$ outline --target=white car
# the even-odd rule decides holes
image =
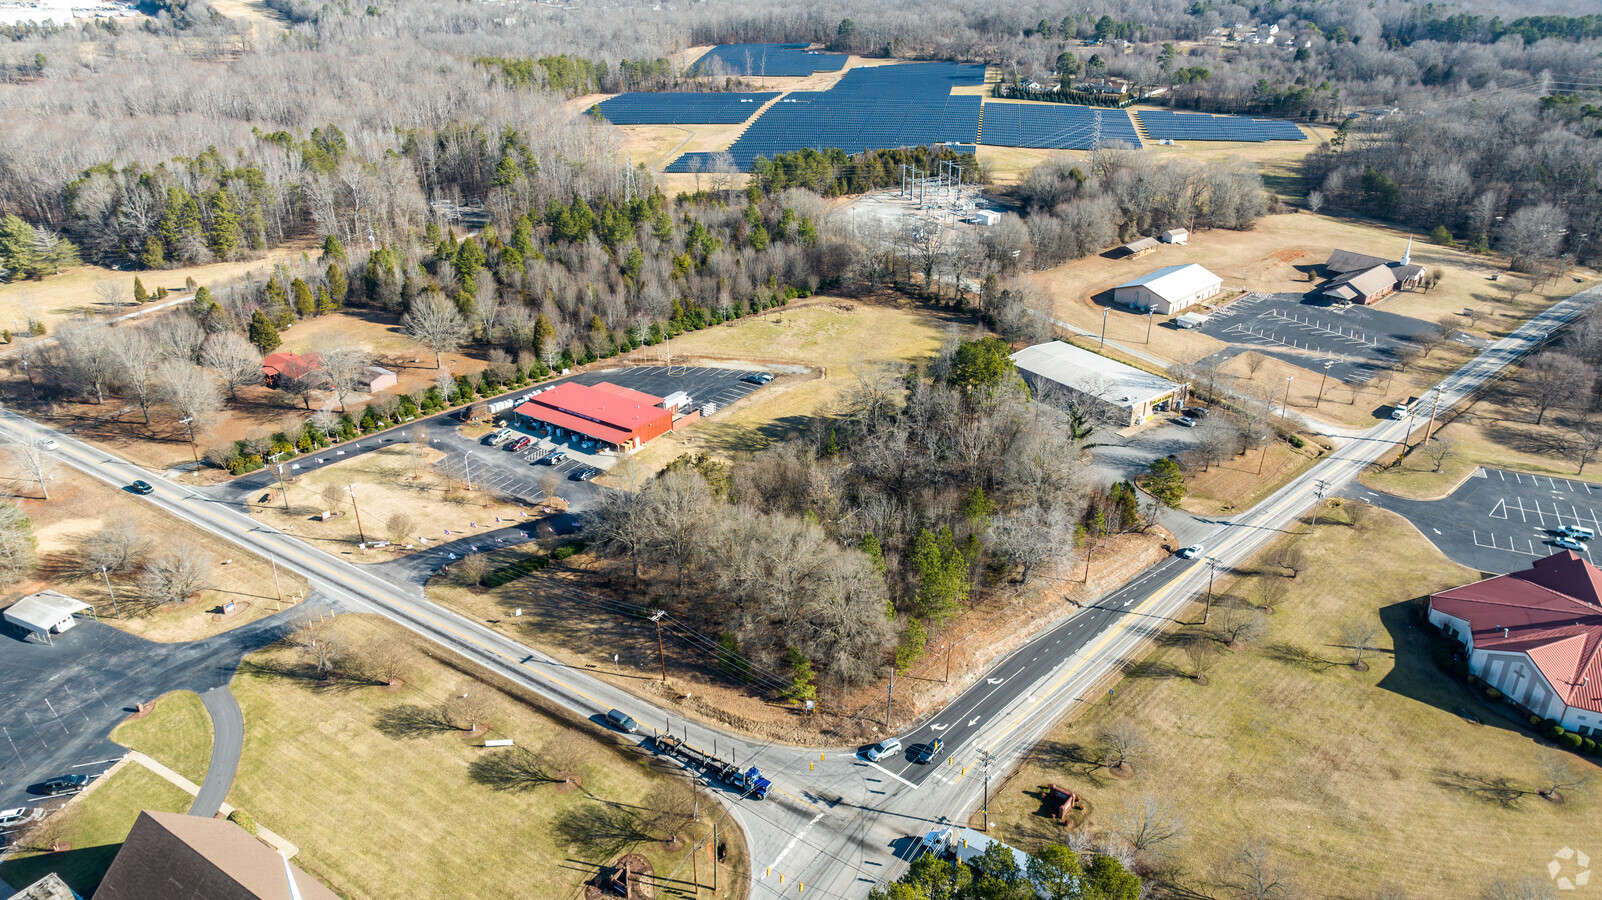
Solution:
[[[1585,552],[1585,546],[1575,539],[1568,537],[1559,537],[1550,541],[1551,544],[1561,548],[1577,552]]]
[[[47,437],[39,440],[39,448],[49,451],[53,451],[58,449],[59,445],[56,440]]]
[[[1180,549],[1176,554],[1183,559],[1194,559],[1201,555],[1205,549],[1203,545],[1199,544]]]
[[[902,745],[898,738],[890,737],[870,746],[865,752],[865,757],[872,762],[876,762],[900,749]]]
[[[29,807],[19,807],[8,809],[0,810],[0,828],[10,828],[31,821],[34,816],[34,810]]]

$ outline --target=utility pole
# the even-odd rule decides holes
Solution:
[[[894,677],[895,673],[893,666],[890,673],[887,695],[886,728],[888,729],[891,723],[893,704]]]
[[[659,648],[659,660],[661,664],[661,679],[664,685],[666,681],[665,660],[665,653],[663,647],[661,628],[661,620],[665,614],[665,610],[657,610],[650,618],[656,626]]]
[[[1291,383],[1294,379],[1293,375],[1286,378],[1286,386],[1284,399],[1282,403],[1282,408],[1281,419],[1286,418],[1288,409],[1288,398],[1291,387]]]
[[[1086,561],[1086,569],[1083,581],[1088,585],[1088,580],[1090,575],[1091,559],[1095,547],[1094,543],[1087,546]]]
[[[1210,607],[1213,594],[1213,582],[1217,561],[1215,557],[1207,557],[1209,579],[1204,610],[1204,617],[1203,624],[1206,625],[1210,620]]]
[[[991,757],[988,750],[980,750],[984,775],[984,799],[982,808],[984,815],[984,830],[988,833],[990,823],[988,806],[990,782],[990,769]]]
[[[1108,308],[1104,310],[1103,319],[1103,326],[1100,337],[1099,351],[1104,349],[1108,318],[1111,310],[1109,306]]]
[[[31,374],[30,361],[23,357],[20,361],[22,365],[30,387],[34,400],[38,397],[36,384]]]
[[[281,606],[283,599],[275,557],[269,555],[269,560],[272,566],[273,575],[275,586],[275,592],[279,606]]]
[[[1432,433],[1433,426],[1440,402],[1442,391],[1438,386],[1435,390],[1435,398],[1431,408],[1431,412],[1427,426],[1425,435],[1421,444],[1426,443],[1430,440]]]
[[[193,423],[193,417],[187,417],[179,420],[179,424],[186,424],[188,427],[192,454],[195,464],[195,474],[198,479],[199,471],[200,466],[198,458],[198,453],[195,443],[195,437]]]
[[[1326,360],[1323,365],[1323,372],[1317,397],[1315,401],[1315,409],[1319,408],[1327,379],[1329,370],[1333,364],[1334,360]]]
[[[1145,343],[1150,344],[1150,337],[1154,315],[1154,308],[1148,308],[1148,328],[1146,334]]]
[[[952,653],[955,643],[948,640],[948,648],[945,673],[944,683],[949,683],[950,672],[951,668]]]
[[[1328,486],[1328,482],[1320,480],[1316,482],[1315,493],[1315,501],[1310,528],[1310,533],[1316,529],[1316,523],[1319,507],[1326,494]]]
[[[359,512],[359,508],[354,490],[354,485],[352,484],[347,486],[347,491],[350,495],[352,499],[352,503],[359,534],[361,544],[364,548],[366,543],[364,531],[362,527]]]
[[[287,486],[285,482],[283,473],[284,463],[279,463],[276,467],[281,490],[281,497],[283,501],[283,505],[286,512],[290,509],[287,497]]]
[[[100,568],[108,590],[108,594],[113,604],[114,610],[114,614],[120,615],[120,610],[116,601],[106,566],[102,565]]]

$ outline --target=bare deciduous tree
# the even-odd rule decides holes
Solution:
[[[288,642],[312,667],[319,679],[326,679],[335,673],[346,657],[345,637],[335,625],[333,618],[318,618],[299,627],[288,637]]]
[[[1133,724],[1126,722],[1120,722],[1098,731],[1098,740],[1102,748],[1101,764],[1106,768],[1133,771],[1136,762],[1145,758],[1147,747],[1143,733]]]
[[[1445,461],[1454,457],[1458,449],[1457,441],[1449,437],[1444,437],[1437,435],[1424,444],[1423,449],[1424,453],[1434,464],[1434,472],[1439,473],[1444,465]]]
[[[103,570],[111,576],[130,574],[140,566],[149,551],[150,543],[135,521],[120,519],[103,526],[85,538],[79,557],[81,574],[98,574]]]
[[[1149,794],[1143,796],[1139,802],[1127,801],[1121,811],[1114,817],[1113,830],[1138,853],[1148,853],[1158,848],[1178,841],[1183,836],[1185,829],[1183,820],[1170,802]]]
[[[1592,418],[1588,417],[1578,424],[1565,446],[1569,457],[1577,463],[1577,475],[1582,474],[1587,464],[1594,459],[1597,453],[1602,450],[1602,429]]]
[[[445,702],[441,710],[446,720],[456,727],[464,731],[474,732],[479,730],[493,710],[493,699],[489,688],[476,684],[466,689],[462,694],[453,696]]]
[[[317,350],[321,368],[327,379],[328,384],[334,392],[341,412],[346,412],[346,396],[358,391],[367,370],[372,364],[372,355],[363,348],[341,343],[330,343]]]
[[[1352,667],[1364,672],[1368,668],[1364,658],[1377,649],[1376,641],[1381,629],[1378,621],[1370,617],[1363,617],[1344,624],[1340,632],[1340,641],[1353,653]]]
[[[488,571],[488,559],[483,553],[470,553],[452,564],[452,572],[462,584],[473,586],[482,586],[483,580]]]
[[[404,512],[396,512],[387,518],[385,524],[387,537],[395,544],[404,544],[408,542],[415,529],[415,523],[412,517]]]
[[[1533,424],[1540,425],[1548,411],[1554,408],[1564,408],[1591,396],[1591,390],[1596,378],[1596,371],[1576,357],[1558,350],[1547,350],[1537,355],[1524,365],[1517,381],[1524,399],[1538,411]]]
[[[1577,796],[1585,793],[1592,779],[1591,773],[1577,769],[1566,756],[1559,752],[1546,752],[1540,757],[1539,764],[1542,787],[1538,794],[1550,800],[1561,800],[1568,796]]]
[[[1297,892],[1285,874],[1276,863],[1270,850],[1265,844],[1257,843],[1241,847],[1220,880],[1233,891],[1232,896],[1244,900],[1278,900],[1295,896]]]
[[[154,604],[181,602],[207,585],[215,562],[210,554],[186,543],[179,543],[169,547],[155,556],[145,565],[138,582],[140,592],[147,602]]]
[[[49,500],[48,482],[53,479],[53,474],[58,465],[54,456],[42,444],[40,440],[25,440],[4,444],[5,450],[19,468],[25,472],[28,478],[37,482],[42,500]]]
[[[438,293],[430,291],[414,301],[412,308],[402,319],[402,326],[406,334],[436,354],[436,369],[441,367],[442,353],[456,351],[471,335],[471,324],[464,319],[454,304]]]
[[[1201,679],[1216,660],[1218,654],[1217,643],[1211,636],[1195,632],[1187,632],[1181,636],[1181,646],[1191,664],[1192,676]]]
[[[224,331],[209,335],[201,346],[200,364],[215,374],[228,390],[230,399],[237,399],[237,388],[261,383],[263,379],[262,358],[259,349],[239,332]]]
[[[358,664],[363,676],[377,683],[393,686],[401,682],[409,664],[409,652],[404,644],[385,638],[376,638],[363,645],[358,653]]]
[[[1266,627],[1262,611],[1236,603],[1227,602],[1218,604],[1218,616],[1214,619],[1220,641],[1232,649],[1254,643],[1262,637]]]
[[[1030,577],[1036,567],[1047,560],[1066,560],[1067,552],[1073,547],[1074,525],[1067,517],[1065,509],[1045,509],[1037,504],[1030,504],[1022,509],[999,517],[990,526],[991,541],[997,552],[1020,569],[1020,585],[1027,585]]]
[[[18,507],[8,503],[0,503],[0,586],[9,586],[20,581],[31,573],[36,563],[36,540],[30,520]]]

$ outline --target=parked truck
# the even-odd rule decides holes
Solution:
[[[658,735],[653,741],[657,751],[680,760],[693,768],[699,769],[709,778],[719,780],[748,796],[758,800],[765,799],[772,787],[771,781],[763,777],[758,767],[752,766],[742,771],[739,766],[697,749],[670,735]]]
[[[1417,398],[1409,398],[1408,400],[1399,402],[1394,404],[1389,418],[1396,420],[1406,419],[1410,414],[1414,404],[1417,402]]]

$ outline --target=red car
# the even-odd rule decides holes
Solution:
[[[521,451],[529,446],[532,442],[532,437],[524,436],[514,440],[507,445],[507,449],[513,452]]]

